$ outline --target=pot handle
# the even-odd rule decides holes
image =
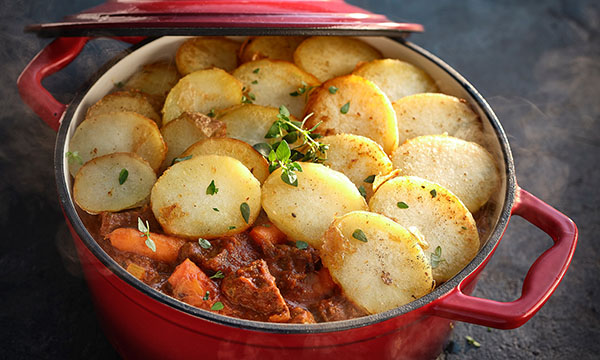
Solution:
[[[39,52],[30,62],[25,68],[17,80],[17,85],[22,99],[43,121],[53,129],[57,131],[67,106],[54,98],[42,85],[42,80],[46,77],[66,67],[71,61],[77,57],[89,39],[88,37],[64,37],[56,39]]]
[[[502,329],[510,329],[519,327],[529,320],[544,304],[552,294],[564,275],[570,263],[575,250],[578,234],[577,228],[573,221],[544,202],[521,188],[517,188],[517,197],[511,213],[520,216],[552,237],[554,245],[543,253],[534,263],[529,270],[524,280],[521,297],[511,302],[502,302],[470,296],[461,291],[476,277],[477,272],[471,274],[449,293],[436,301],[432,308],[434,315],[465,322]]]
[[[57,131],[67,106],[54,98],[42,85],[42,80],[46,77],[64,68],[79,55],[85,45],[90,39],[89,37],[62,37],[56,39],[39,52],[30,62],[25,68],[17,80],[17,85],[22,99],[41,119],[53,129]],[[117,37],[114,39],[134,44],[144,39],[144,37]]]

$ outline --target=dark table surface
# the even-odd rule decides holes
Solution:
[[[579,245],[570,268],[556,292],[534,318],[518,329],[504,331],[461,323],[456,324],[452,337],[453,345],[440,357],[450,359],[489,359],[508,358],[579,359],[598,358],[600,351],[600,282],[599,197],[600,103],[600,3],[596,1],[452,1],[386,1],[350,0],[353,4],[384,14],[394,20],[402,19],[425,24],[426,32],[410,39],[444,59],[472,82],[489,101],[501,120],[511,143],[520,185],[566,214],[577,223],[580,231]],[[45,359],[83,358],[105,359],[118,357],[99,327],[88,291],[72,252],[72,247],[58,204],[53,171],[53,150],[55,133],[21,102],[16,89],[17,76],[29,60],[49,41],[21,32],[24,24],[52,21],[94,5],[98,1],[1,1],[0,78],[0,230],[0,358]],[[551,240],[539,230],[516,216],[511,222],[499,248],[481,276],[475,295],[507,302],[519,296],[523,278],[536,257],[549,247]],[[87,77],[123,47],[110,40],[97,40],[88,46],[81,56],[65,70],[51,77],[45,84],[61,101],[68,102]],[[480,349],[469,346],[464,339],[468,334],[481,343]]]

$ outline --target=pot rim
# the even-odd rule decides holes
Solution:
[[[68,186],[64,172],[65,164],[64,148],[66,144],[68,131],[75,111],[83,98],[94,83],[110,68],[132,52],[157,38],[149,38],[125,50],[102,66],[81,88],[69,104],[61,122],[55,145],[54,167],[60,204],[66,217],[79,237],[91,253],[109,270],[124,282],[156,301],[201,320],[240,329],[281,334],[315,334],[348,330],[367,326],[393,319],[434,302],[461,285],[462,281],[479,268],[483,266],[498,244],[508,224],[517,188],[513,158],[507,137],[497,117],[483,96],[459,73],[440,59],[417,45],[399,38],[391,39],[421,55],[441,68],[466,90],[489,120],[499,143],[505,167],[506,191],[500,216],[486,243],[468,265],[452,278],[425,296],[402,306],[385,312],[347,320],[309,324],[286,324],[262,322],[229,317],[191,306],[154,289],[132,276],[103,250],[87,230],[76,211],[74,202],[69,195]]]

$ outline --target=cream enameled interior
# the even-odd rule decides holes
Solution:
[[[488,216],[493,220],[489,225],[489,231],[481,238],[482,246],[486,243],[500,216],[507,188],[505,175],[506,167],[499,140],[491,125],[490,120],[482,109],[471,95],[460,82],[433,61],[404,45],[385,37],[364,37],[360,38],[375,47],[383,53],[384,57],[395,58],[411,63],[423,69],[435,79],[441,92],[467,100],[481,117],[487,137],[487,148],[495,156],[502,178],[501,187],[490,201],[497,205],[490,208]],[[130,54],[114,65],[99,78],[84,96],[75,111],[67,133],[67,139],[71,138],[76,127],[83,119],[88,108],[114,89],[115,84],[125,80],[138,70],[144,64],[173,58],[179,45],[189,37],[183,36],[163,37],[141,47]],[[66,161],[63,174],[65,174],[70,196],[71,196],[71,181]],[[64,151],[68,151],[68,139]]]

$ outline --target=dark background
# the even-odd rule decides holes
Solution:
[[[354,4],[395,19],[423,23],[427,31],[410,39],[442,58],[466,77],[489,101],[501,120],[511,143],[520,185],[571,217],[580,227],[579,245],[570,268],[556,292],[534,318],[519,329],[504,331],[461,323],[456,324],[452,338],[454,345],[440,358],[455,359],[579,359],[598,358],[600,352],[599,277],[600,271],[599,206],[600,84],[600,3],[596,1],[398,1],[350,0]],[[21,31],[25,24],[60,20],[62,16],[93,6],[97,1],[2,1],[0,5],[0,274],[0,358],[45,359],[83,358],[104,359],[117,357],[98,325],[90,297],[73,256],[70,240],[58,204],[53,171],[53,150],[55,133],[21,102],[16,89],[16,78],[27,62],[49,41]],[[475,295],[504,301],[519,297],[522,280],[536,257],[551,245],[551,240],[539,230],[516,216],[511,222],[499,247],[480,279]],[[124,47],[111,40],[97,40],[87,45],[80,58],[44,83],[61,101],[68,102],[79,87],[99,67]],[[482,344],[478,349],[466,344],[465,335],[470,335]]]

